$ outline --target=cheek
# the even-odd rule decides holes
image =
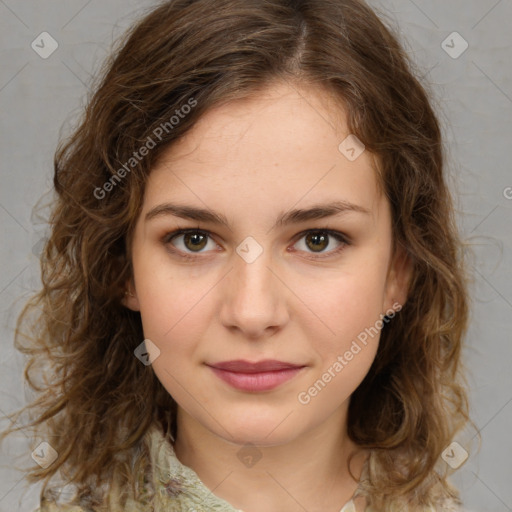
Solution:
[[[382,309],[383,279],[377,270],[332,280],[322,294],[309,294],[309,304],[324,324],[320,328],[318,318],[309,322],[307,337],[315,355],[315,369],[297,394],[297,401],[301,406],[317,408],[326,411],[333,411],[353,393],[367,374],[376,356],[380,337],[380,329],[376,328]]]
[[[372,266],[361,266],[360,270],[354,269],[349,272],[333,274],[322,282],[322,286],[313,288],[310,282],[303,282],[304,290],[309,287],[309,292],[302,294],[305,298],[304,302],[313,314],[307,317],[312,319],[308,324],[311,330],[316,329],[316,336],[312,338],[312,332],[309,337],[312,341],[317,340],[315,344],[318,351],[331,356],[349,348],[352,341],[361,333],[375,325],[383,310],[383,304],[385,277],[384,268],[374,261]]]
[[[161,252],[142,250],[133,254],[133,263],[135,284],[145,336],[166,343],[168,339],[180,338],[180,331],[191,326],[201,313],[208,291],[214,287],[217,281],[212,273],[203,273],[197,276],[191,268],[173,266],[165,254]]]
[[[159,254],[155,255],[152,251],[141,251],[133,256],[134,276],[144,336],[156,344],[160,351],[160,355],[153,363],[154,370],[161,379],[172,386],[172,380],[164,370],[168,370],[173,375],[179,376],[186,366],[195,363],[195,350],[200,343],[208,326],[212,305],[209,293],[218,282],[218,277],[207,272],[198,276],[185,267],[171,266],[165,255]]]
[[[180,404],[187,404],[190,399],[189,390],[194,379],[192,372],[200,362],[197,348],[201,346],[207,326],[204,320],[208,315],[205,309],[208,305],[201,287],[189,282],[173,281],[168,285],[160,278],[153,281],[148,280],[141,289],[140,308],[144,336],[156,344],[160,352],[158,356],[152,363],[153,371],[168,393]],[[208,395],[201,389],[194,388],[194,397],[202,403],[208,403]]]

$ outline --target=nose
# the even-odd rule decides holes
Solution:
[[[288,321],[289,317],[287,302],[290,292],[280,277],[278,271],[272,263],[270,251],[263,251],[254,261],[248,262],[236,253],[233,256],[233,268],[226,276],[221,297],[222,303],[220,317],[222,324],[230,330],[242,333],[244,337],[254,340],[270,337],[283,328]]]

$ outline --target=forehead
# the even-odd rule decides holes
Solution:
[[[281,208],[295,205],[301,207],[321,201],[342,199],[377,212],[380,198],[374,157],[365,150],[356,160],[350,161],[338,147],[350,134],[347,128],[346,115],[341,102],[337,101],[324,89],[312,87],[299,87],[285,83],[276,83],[248,99],[232,101],[208,110],[185,135],[166,150],[149,176],[146,193],[146,204],[178,198],[194,204],[225,210],[231,205],[243,203],[254,212],[264,212],[268,205],[274,204]]]
[[[217,148],[218,144],[230,145],[222,152],[227,158],[232,157],[234,152],[241,151],[249,155],[256,155],[261,158],[261,148],[265,148],[265,154],[282,158],[294,152],[298,155],[308,155],[312,145],[317,148],[317,153],[325,148],[318,147],[319,140],[328,145],[347,134],[346,117],[343,105],[340,101],[335,102],[333,97],[325,89],[317,87],[292,85],[284,82],[276,82],[246,98],[234,100],[209,109],[196,123],[192,129],[169,148],[166,154],[167,160],[178,160],[183,157],[192,158],[198,161],[202,158],[207,159],[212,156],[217,159],[223,155]]]

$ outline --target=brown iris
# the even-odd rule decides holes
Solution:
[[[311,233],[307,234],[305,240],[308,247],[317,252],[319,252],[326,248],[329,244],[328,239],[328,235],[324,234],[320,232],[321,233]],[[314,244],[310,246],[309,244],[310,240]]]
[[[184,243],[187,248],[194,251],[195,249],[199,250],[203,249],[207,242],[208,237],[206,235],[199,233],[186,233],[182,236],[184,236]],[[191,247],[186,243],[191,242]]]

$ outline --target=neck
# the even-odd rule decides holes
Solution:
[[[252,445],[236,444],[211,432],[184,411],[178,408],[177,437],[174,448],[177,456],[181,462],[195,471],[203,483],[217,496],[225,500],[235,508],[248,512],[296,512],[313,511],[338,512],[352,496],[358,485],[348,471],[349,456],[356,453],[349,466],[355,477],[359,479],[367,453],[358,449],[339,425],[345,425],[346,411],[338,411],[322,424],[284,444],[274,445]],[[358,511],[364,505],[358,499]]]

